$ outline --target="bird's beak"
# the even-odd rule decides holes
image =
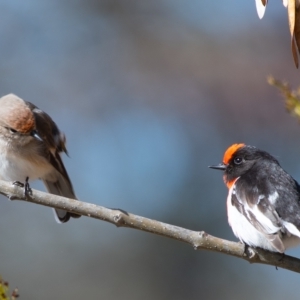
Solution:
[[[223,170],[223,172],[226,168],[228,166],[223,163],[218,164],[220,165],[210,166],[208,167],[214,169],[219,170]]]
[[[35,131],[35,130],[31,132],[31,135],[38,140],[42,142],[43,142],[43,140],[38,133]]]

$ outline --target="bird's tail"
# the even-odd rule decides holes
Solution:
[[[73,199],[77,199],[74,192],[71,181],[70,182],[69,178],[64,176],[58,172],[56,172],[55,176],[46,179],[42,179],[49,193],[69,198]],[[80,217],[80,215],[72,213],[59,209],[54,209],[54,213],[56,221],[59,223],[64,223],[66,222],[71,218],[69,217],[78,218]],[[55,181],[50,179],[55,178]]]

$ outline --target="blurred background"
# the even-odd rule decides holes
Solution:
[[[243,142],[264,149],[278,158],[284,168],[299,180],[300,176],[300,124],[286,113],[280,94],[266,83],[267,74],[287,80],[296,88],[299,83],[299,72],[295,69],[290,48],[290,39],[286,10],[279,1],[270,2],[263,20],[258,19],[254,1],[229,0],[216,2],[208,0],[196,1],[81,0],[67,1],[14,0],[0,2],[0,90],[2,95],[12,92],[36,105],[50,114],[67,137],[70,158],[63,158],[79,199],[111,208],[120,208],[132,213],[195,230],[204,230],[212,235],[236,241],[228,224],[225,205],[227,193],[221,173],[208,169],[208,165],[219,163],[226,148],[234,142]],[[13,287],[17,286],[23,300],[78,299],[190,299],[298,299],[300,291],[298,274],[268,266],[252,265],[241,260],[220,254],[194,250],[190,245],[130,229],[118,228],[108,223],[83,217],[60,226],[55,222],[51,209],[28,203],[8,200],[2,196],[0,214],[0,273]],[[287,253],[300,257],[300,247]],[[44,190],[42,183],[34,183],[31,187]]]

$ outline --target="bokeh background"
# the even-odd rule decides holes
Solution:
[[[67,136],[70,158],[63,157],[79,199],[112,208],[120,208],[136,214],[195,230],[204,230],[219,237],[236,240],[227,223],[225,202],[227,193],[221,174],[206,167],[211,164],[219,163],[226,148],[234,142],[244,142],[264,149],[276,156],[287,171],[300,180],[300,124],[285,112],[281,97],[275,89],[267,84],[266,77],[271,74],[278,78],[288,80],[295,88],[299,83],[299,72],[295,69],[291,53],[286,10],[279,1],[270,2],[264,19],[258,20],[254,1],[166,0],[154,1],[124,0],[63,0],[0,1],[0,90],[2,95],[12,92],[33,103],[50,114]],[[116,227],[107,223],[83,217],[63,225],[56,224],[50,208],[17,201],[11,202],[2,197],[0,206],[0,273],[13,287],[17,286],[23,300],[82,299],[234,299],[299,299],[300,287],[298,274],[267,266],[255,265],[221,254],[195,250],[190,246],[179,242],[133,230]],[[300,257],[300,247],[287,253]],[[32,187],[45,190],[42,184],[35,183]]]

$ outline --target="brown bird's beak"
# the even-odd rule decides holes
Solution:
[[[38,131],[33,130],[31,133],[32,136],[38,140],[42,142],[43,142],[43,140],[37,132]]]
[[[224,171],[225,170],[227,166],[223,163],[218,164],[220,165],[210,166],[208,167],[214,169],[219,170],[223,170]]]

